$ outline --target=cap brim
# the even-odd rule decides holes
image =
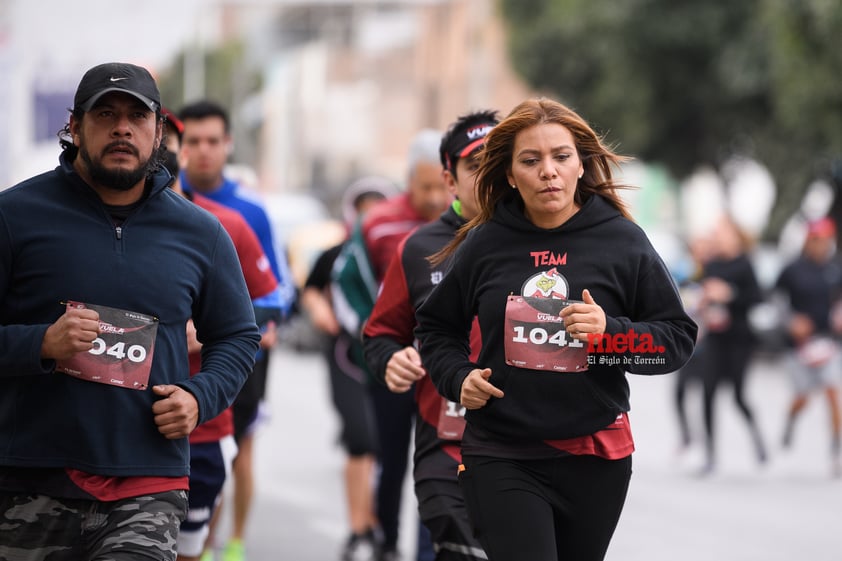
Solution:
[[[458,154],[459,158],[463,158],[469,155],[478,149],[483,145],[485,141],[485,136],[472,142],[462,149]]]
[[[157,111],[158,107],[158,103],[143,95],[127,89],[116,87],[112,87],[98,92],[92,96],[77,108],[85,112],[89,111],[103,95],[113,92],[120,92],[128,94],[138,99],[152,111]]]

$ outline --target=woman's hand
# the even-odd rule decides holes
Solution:
[[[603,309],[598,305],[590,294],[589,290],[585,289],[582,293],[582,297],[583,303],[575,303],[568,306],[561,311],[560,315],[564,320],[565,330],[575,339],[587,342],[590,334],[601,334],[605,332],[606,324],[606,315]]]
[[[704,280],[702,284],[704,296],[706,301],[714,303],[725,304],[734,299],[735,294],[732,285],[720,278],[712,277]]]

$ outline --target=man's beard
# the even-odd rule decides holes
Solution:
[[[81,143],[79,149],[79,155],[86,164],[92,181],[99,186],[116,191],[129,191],[149,174],[153,167],[153,162],[151,157],[141,161],[135,169],[109,169],[104,167],[101,162],[101,158],[95,161],[87,150],[85,144]],[[131,150],[135,156],[139,156],[136,148],[128,143],[117,141],[108,145],[103,149],[103,153],[117,146],[125,147]]]

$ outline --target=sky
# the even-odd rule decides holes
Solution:
[[[208,35],[214,33],[211,14],[222,4],[240,6],[244,8],[281,4],[305,3],[301,0],[76,0],[0,0],[0,26],[10,23],[19,55],[49,68],[58,67],[66,68],[75,75],[100,62],[118,60],[144,65],[153,70],[166,68],[173,57],[183,46],[206,40]],[[311,4],[328,3],[336,0],[307,0]],[[424,3],[436,0],[405,0],[406,3]],[[373,2],[377,0],[355,0],[360,3]]]
[[[104,62],[123,61],[145,66],[155,74],[166,70],[177,53],[186,45],[194,45],[200,29],[207,35],[208,27],[202,14],[211,13],[216,0],[146,0],[142,2],[122,0],[0,0],[0,75],[5,76],[0,85],[0,184],[9,185],[54,166],[56,161],[56,142],[47,142],[36,132],[43,129],[58,130],[42,106],[36,107],[36,98],[41,94],[71,97],[83,73],[91,67]]]
[[[154,0],[78,0],[70,3],[65,0],[0,0],[6,4],[6,24],[11,27],[11,38],[19,60],[53,71],[60,69],[74,75],[100,62],[122,60],[146,65],[154,69],[166,67],[176,52],[196,38],[201,18],[200,6],[211,4],[208,0]]]

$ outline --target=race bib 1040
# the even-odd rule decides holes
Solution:
[[[505,356],[507,364],[520,368],[560,372],[581,372],[588,369],[588,350],[584,342],[574,339],[566,332],[563,320],[559,315],[561,310],[576,301],[551,298],[539,298],[511,295],[507,299],[505,318]]]
[[[93,348],[86,352],[80,352],[70,359],[57,361],[56,370],[85,380],[139,390],[143,390],[148,387],[158,323],[156,318],[140,313],[91,304],[75,302],[67,302],[67,308],[90,309],[98,311],[100,335],[93,342]]]

